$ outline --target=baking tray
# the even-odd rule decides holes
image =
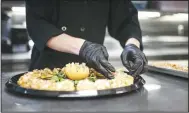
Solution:
[[[18,85],[17,83],[18,79],[25,73],[21,73],[21,74],[16,75],[11,78],[7,81],[5,85],[9,92],[14,93],[18,93],[28,95],[38,96],[49,97],[67,98],[71,98],[88,97],[98,97],[108,95],[116,95],[131,92],[139,89],[142,88],[145,83],[145,81],[141,76],[137,76],[134,80],[134,84],[133,84],[130,86],[123,87],[111,89],[101,90],[92,90],[74,91],[52,91],[40,90],[30,89],[24,88]]]
[[[148,65],[148,71],[157,72],[159,73],[171,75],[181,77],[188,78],[188,73],[186,72],[174,70],[166,68],[155,67],[155,66]]]

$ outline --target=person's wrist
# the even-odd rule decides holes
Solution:
[[[140,48],[140,42],[135,38],[131,38],[127,40],[125,44],[125,46],[128,45],[133,44],[139,48]]]
[[[80,51],[81,48],[86,40],[80,38],[76,38],[76,41],[73,43],[76,45],[75,48],[72,49],[72,52],[77,55],[79,55]]]
[[[68,43],[66,44],[70,45],[68,47],[70,48],[68,48],[70,52],[71,53],[76,55],[80,55],[79,54],[80,49],[85,41],[85,40],[81,38],[75,37],[72,36],[67,34],[63,34],[62,38],[63,36],[64,38],[62,39],[66,40],[64,41]]]
[[[79,51],[85,40],[80,38],[74,37],[67,34],[62,34],[51,38],[47,43],[47,45],[48,47],[61,52],[69,53],[77,55],[79,55]]]

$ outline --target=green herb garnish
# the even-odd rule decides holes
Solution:
[[[59,72],[60,73],[55,74],[51,79],[55,81],[55,82],[59,82],[63,81],[66,77],[63,73]]]
[[[62,73],[57,73],[56,76],[63,78],[67,77]]]
[[[50,79],[53,80],[56,82],[59,82],[59,77],[58,76],[54,76]]]
[[[90,81],[95,82],[97,79],[96,75],[93,73],[92,72],[88,78]]]
[[[74,80],[74,85],[76,86],[78,84],[79,80]]]
[[[59,78],[59,82],[60,82],[64,80],[63,78]]]

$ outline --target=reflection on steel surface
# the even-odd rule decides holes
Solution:
[[[144,87],[147,91],[159,90],[161,87],[161,85],[155,84],[145,84]]]
[[[158,12],[153,11],[155,12],[145,11],[138,11],[138,17],[139,19],[143,19],[156,18],[161,16],[161,14],[162,13]]]
[[[13,7],[11,8],[13,12],[13,13],[20,14],[26,15],[25,14],[25,7]]]
[[[188,14],[186,13],[175,13],[177,14],[170,15],[166,15],[160,18],[160,23],[161,21],[174,22],[179,22],[188,21]]]

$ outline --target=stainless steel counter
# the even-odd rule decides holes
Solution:
[[[8,78],[20,72],[14,73],[2,73],[2,112],[9,111],[45,111],[43,112],[49,111],[58,112],[81,111],[89,112],[90,111],[110,111],[114,112],[119,111],[188,111],[188,80],[171,76],[164,76],[153,73],[147,73],[141,76],[147,81],[143,89],[127,94],[117,96],[109,97],[94,98],[76,99],[66,99],[44,98],[40,98],[15,94],[10,93],[6,91],[4,85]]]

